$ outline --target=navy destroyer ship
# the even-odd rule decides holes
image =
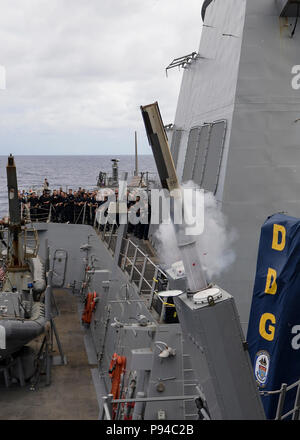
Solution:
[[[103,221],[105,211],[100,206],[92,226],[81,224],[31,223],[39,239],[39,254],[48,268],[48,301],[63,291],[77,303],[91,375],[97,397],[97,418],[107,420],[230,420],[299,419],[300,399],[300,378],[297,299],[294,294],[297,289],[299,209],[298,178],[300,119],[300,67],[297,63],[300,55],[299,0],[205,0],[199,15],[203,28],[199,50],[175,59],[167,68],[182,67],[184,71],[174,123],[165,128],[157,102],[141,106],[141,113],[157,167],[159,182],[156,189],[171,197],[170,223],[174,228],[169,250],[170,265],[162,258],[160,226],[151,219],[148,241],[139,240],[129,233],[126,185],[129,176],[123,174],[117,201],[109,201],[107,208],[113,222]],[[210,235],[203,249],[193,234],[186,232],[188,225],[175,223],[176,205],[189,181],[210,197],[236,234],[230,245],[236,258],[212,271],[208,260],[214,246],[222,237]],[[0,353],[6,347],[7,335],[0,316]],[[288,345],[284,361],[277,351]],[[7,368],[7,382],[13,373]],[[62,362],[61,369],[68,367]]]

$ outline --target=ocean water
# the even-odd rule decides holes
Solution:
[[[79,187],[89,189],[96,187],[99,171],[103,171],[111,174],[112,165],[111,156],[87,156],[89,155],[69,156],[15,156],[15,160],[17,171],[18,189],[23,190],[42,188],[45,177],[47,178],[51,190],[61,187],[65,190],[69,187],[76,191]],[[0,218],[7,214],[8,210],[8,203],[6,174],[7,156],[0,156]],[[133,175],[135,164],[135,159],[133,155],[112,156],[119,159],[119,175],[121,176],[122,171],[127,171],[129,176]],[[138,159],[138,165],[139,171],[147,171],[154,174],[157,172],[154,160],[152,155],[140,155]]]

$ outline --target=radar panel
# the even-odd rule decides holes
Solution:
[[[201,128],[199,139],[199,146],[197,150],[192,175],[192,179],[195,183],[201,187],[205,165],[206,155],[207,157],[208,143],[211,126],[210,124],[204,124]]]
[[[226,130],[227,126],[226,121],[217,121],[212,124],[209,136],[209,142],[202,184],[201,185],[202,188],[215,194],[217,187],[218,183],[221,164],[223,153]]]
[[[201,131],[201,127],[195,127],[190,130],[189,135],[187,147],[187,152],[186,154],[184,167],[182,180],[184,182],[188,181],[192,179],[193,172],[197,151],[199,148],[199,140]]]
[[[204,124],[200,127],[195,127],[190,130],[188,141],[187,150],[183,173],[182,180],[184,182],[191,180],[202,188],[215,194],[217,188],[222,160],[227,124],[225,120],[221,120],[211,123]]]

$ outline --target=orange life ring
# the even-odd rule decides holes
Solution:
[[[97,296],[96,292],[92,292],[94,293],[88,293],[86,299],[85,304],[85,308],[82,315],[82,322],[87,323],[85,324],[90,324],[92,317],[93,310],[95,309],[96,301],[95,301]]]

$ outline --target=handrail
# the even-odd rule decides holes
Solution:
[[[300,379],[295,382],[289,386],[284,382],[279,390],[265,391],[260,391],[260,396],[265,396],[279,394],[279,396],[276,413],[275,420],[281,420],[285,419],[291,415],[293,415],[293,420],[299,420],[300,406]],[[283,410],[286,396],[287,392],[295,388],[298,387],[296,395],[293,409],[283,414]]]
[[[167,280],[168,278],[165,272],[157,265],[152,261],[148,254],[143,251],[140,247],[129,238],[123,238],[120,255],[121,257],[119,265],[123,272],[127,272],[129,277],[129,281],[135,285],[138,294],[147,296],[147,305],[149,309],[151,309],[156,288],[157,278],[160,277]],[[111,225],[107,222],[103,225],[97,224],[96,219],[94,223],[94,228],[108,248],[114,253],[114,248],[117,237],[117,232],[115,232],[116,224]],[[158,297],[160,301],[164,304],[161,298]],[[114,236],[115,240],[111,240]]]
[[[137,397],[125,399],[113,399],[113,395],[111,394],[106,396],[102,396],[103,401],[103,405],[102,418],[107,420],[111,420],[113,419],[112,415],[112,411],[113,405],[117,405],[119,409],[120,405],[134,403],[140,403],[170,401],[192,401],[198,399],[200,395],[194,395],[168,396],[160,397],[162,396],[156,397]],[[117,408],[116,414],[118,414],[118,410]]]
[[[157,282],[157,276],[159,275],[165,279],[167,279],[167,275],[160,267],[155,264],[147,254],[140,249],[138,245],[128,238],[127,239],[123,238],[123,244],[127,243],[126,244],[125,249],[125,253],[120,255],[123,257],[123,262],[121,262],[121,266],[122,270],[126,271],[126,267],[130,266],[130,274],[129,272],[130,280],[133,281],[136,285],[139,294],[147,292],[150,293],[149,302],[149,306],[151,309],[152,305],[153,296],[155,292],[155,282]],[[151,280],[147,279],[145,276],[146,271],[150,266],[153,271],[153,275],[151,276]],[[139,280],[133,280],[133,277],[136,272],[139,276]],[[135,251],[133,255],[130,259],[129,252],[130,250]],[[149,289],[142,288],[144,283]],[[137,263],[141,263],[141,267],[137,267]]]

